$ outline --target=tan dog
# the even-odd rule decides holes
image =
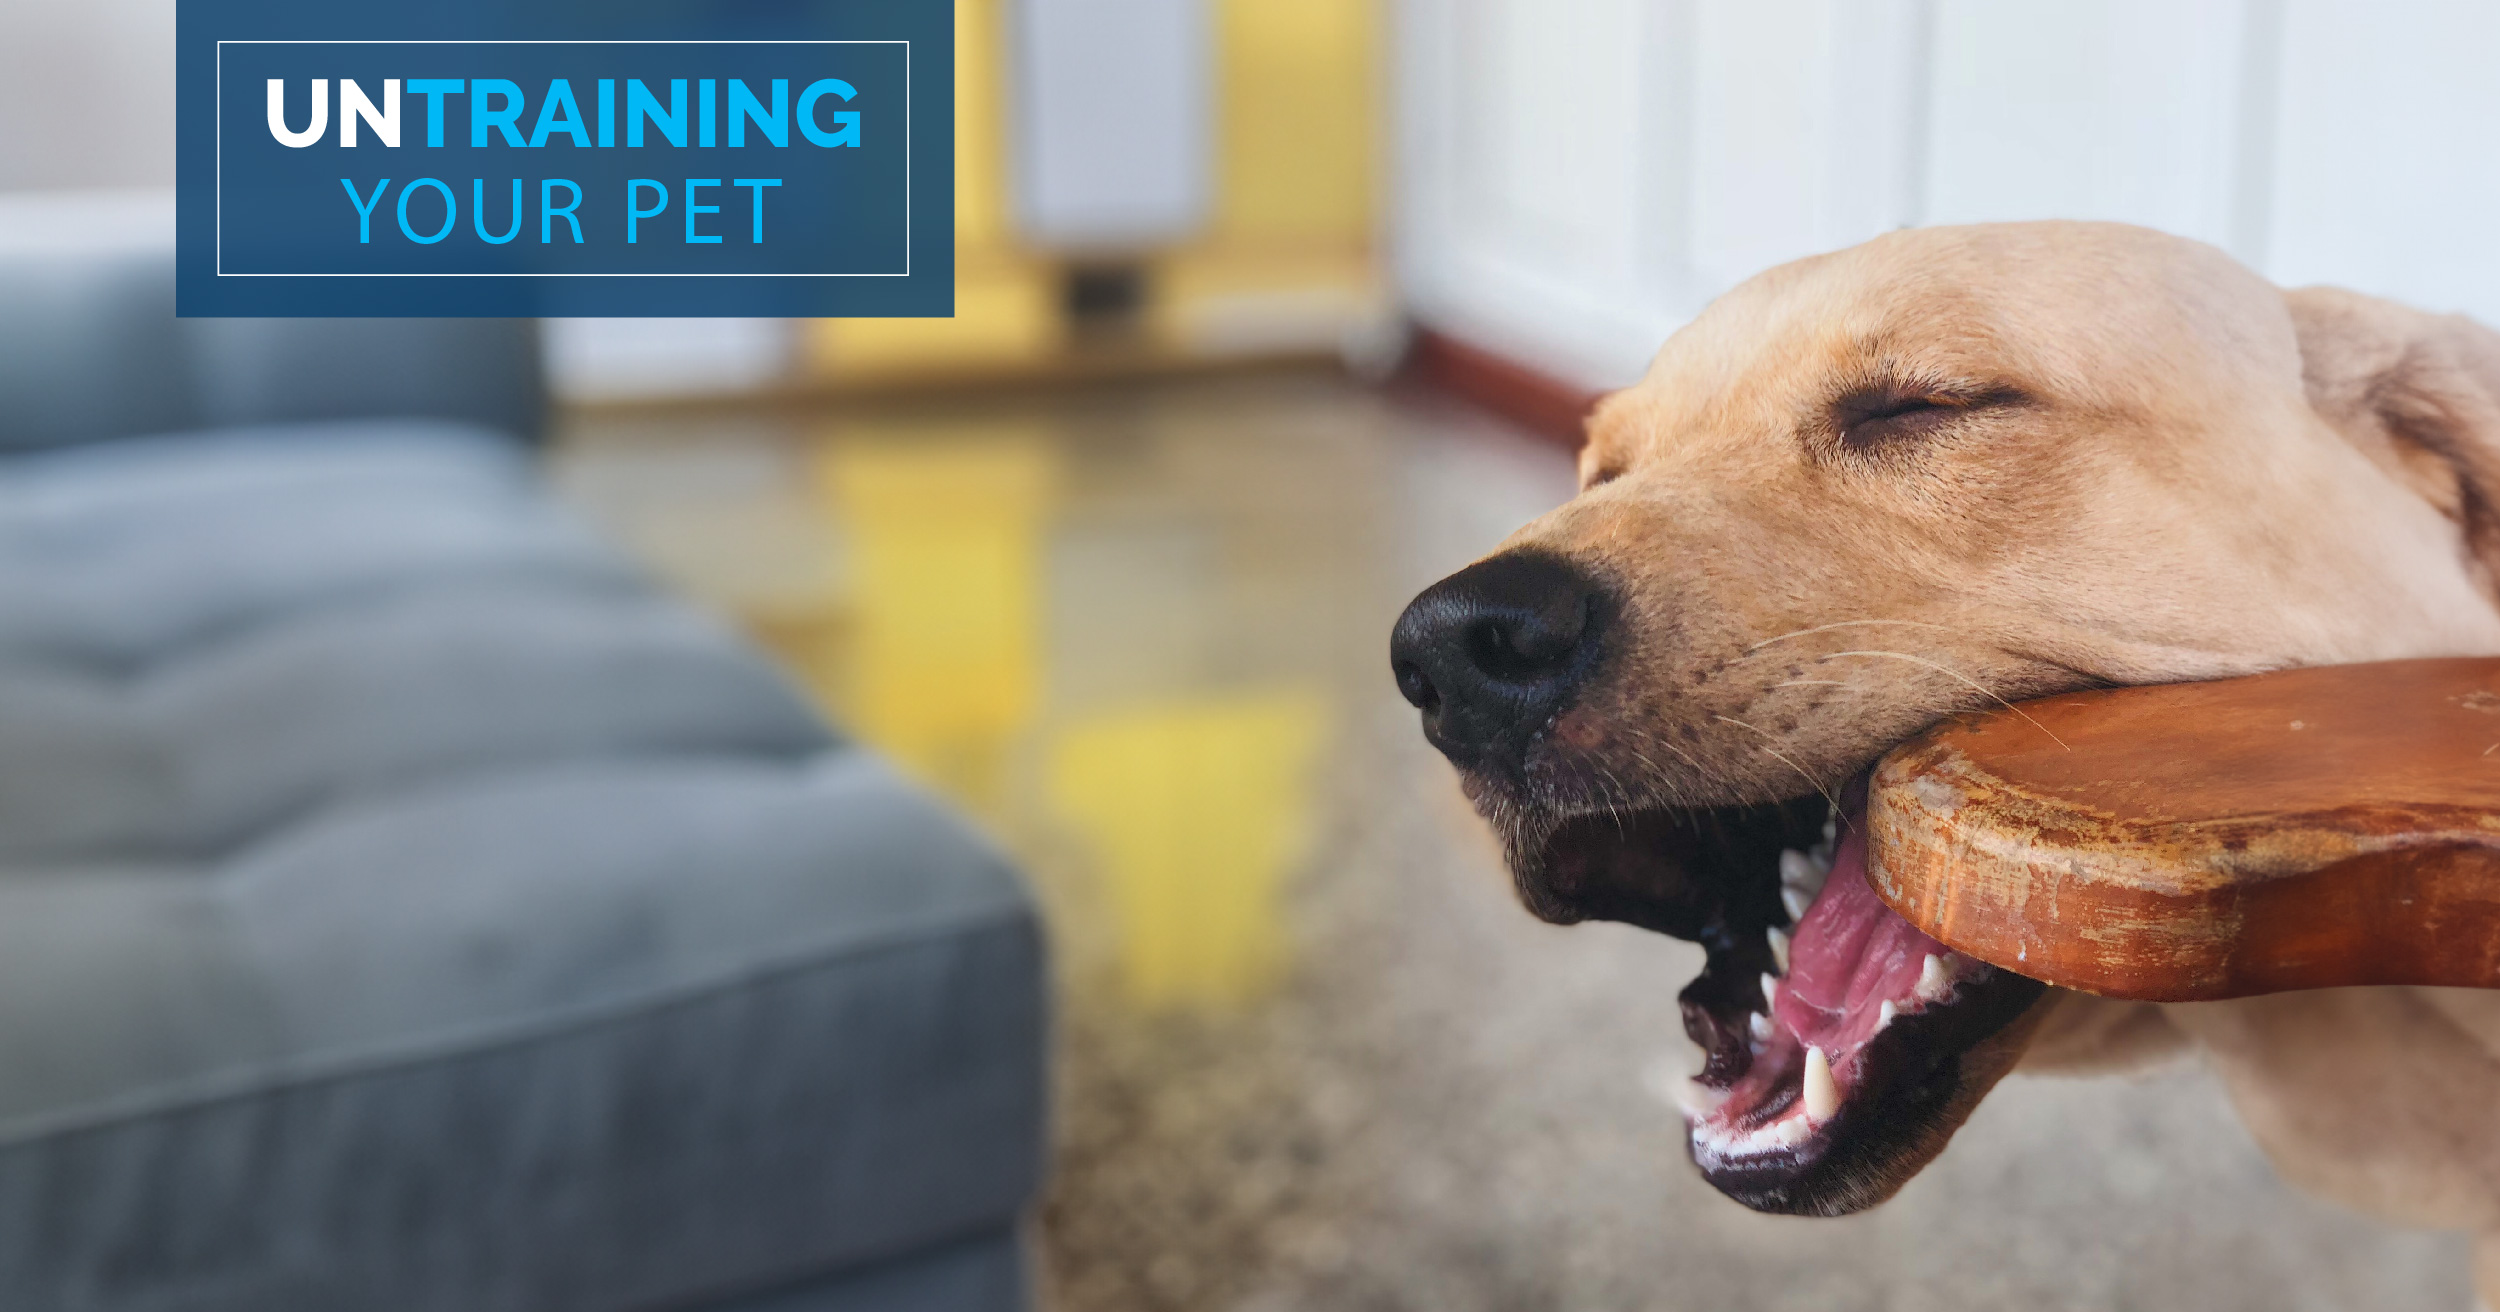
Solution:
[[[1504,842],[1524,901],[1546,919],[1621,919],[1704,943],[1709,965],[1682,997],[1686,1028],[1709,1054],[1689,1107],[1694,1159],[1721,1189],[1763,1210],[1832,1214],[1881,1202],[1923,1166],[2026,1047],[2035,1065],[2121,1065],[2199,1039],[2284,1177],[2342,1201],[2414,1223],[2477,1232],[2482,1296],[2500,1306],[2500,994],[2369,988],[2163,1008],[2066,994],[1947,953],[1872,899],[1851,820],[1872,760],[1945,714],[2074,688],[2201,679],[2307,664],[2500,651],[2500,333],[2345,292],[2278,290],[2208,246],[2123,225],[2048,223],[1907,231],[1768,271],[1724,296],[1667,343],[1640,384],[1606,400],[1590,422],[1579,496],[1419,598],[1399,623],[1393,652],[1400,685]]]

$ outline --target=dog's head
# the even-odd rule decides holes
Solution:
[[[1944,715],[2082,687],[2211,678],[2291,665],[2500,650],[2490,585],[2500,554],[2492,462],[2500,432],[2500,341],[2479,328],[2336,292],[2283,293],[2207,246],[2138,229],[2093,223],[1911,230],[1766,272],[1718,300],[1665,346],[1640,384],[1605,401],[1590,421],[1579,496],[1416,599],[1397,626],[1392,654],[1399,685],[1501,839],[1525,904],[1547,920],[1618,919],[1703,943],[1709,965],[1680,998],[1685,1028],[1708,1054],[1689,1108],[1694,1158],[1718,1187],[1764,1210],[1838,1214],[1882,1201],[1926,1163],[2022,1049],[2042,985],[1944,952],[1868,892],[1857,816],[1871,762]]]

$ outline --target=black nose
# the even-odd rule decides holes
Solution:
[[[1391,656],[1400,692],[1421,711],[1426,737],[1460,768],[1521,763],[1530,737],[1551,720],[1595,660],[1606,609],[1606,592],[1583,571],[1560,557],[1536,551],[1514,551],[1488,558],[1435,584],[1411,602],[1393,631]]]

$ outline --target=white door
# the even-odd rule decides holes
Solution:
[[[2500,76],[2500,4],[2466,0],[1400,0],[1397,259],[1405,292],[1423,322],[1596,388],[1628,383],[1662,339],[1720,291],[1761,268],[1905,225],[2051,217],[2135,221],[2216,243],[2285,284],[2332,282],[2500,322]]]

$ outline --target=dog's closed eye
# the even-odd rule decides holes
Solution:
[[[1928,437],[1974,412],[2019,401],[2019,395],[2008,389],[1964,391],[1942,388],[1921,388],[1889,383],[1863,389],[1843,397],[1834,407],[1833,420],[1844,450],[1869,452]]]

